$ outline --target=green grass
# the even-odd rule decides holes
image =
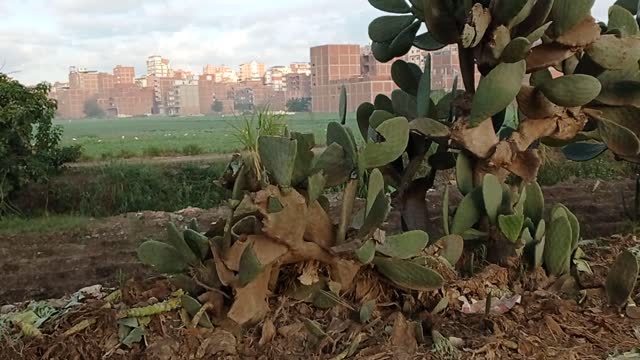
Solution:
[[[48,233],[67,230],[84,228],[90,223],[90,218],[82,216],[62,215],[51,215],[32,218],[8,217],[4,218],[0,218],[0,236],[12,236],[20,234],[35,233]]]
[[[62,126],[64,130],[62,144],[67,145],[74,144],[83,145],[83,160],[100,160],[148,156],[167,156],[234,152],[243,147],[234,134],[234,128],[243,127],[246,118],[242,116],[204,116],[200,117],[149,117],[118,119],[55,120],[55,124]],[[316,136],[316,143],[324,143],[327,123],[337,120],[337,114],[300,113],[285,117],[286,123],[290,131],[311,132]],[[355,114],[350,114],[349,125],[357,132]]]
[[[611,154],[607,153],[595,159],[585,162],[575,162],[562,159],[558,160],[553,160],[545,162],[539,170],[538,181],[542,186],[550,186],[574,178],[588,179],[608,181],[624,177],[630,176],[633,172],[632,166],[628,163],[620,161],[615,161]]]

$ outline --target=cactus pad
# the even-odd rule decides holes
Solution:
[[[297,141],[285,137],[267,136],[261,136],[258,141],[258,148],[261,161],[274,183],[284,187],[291,186],[297,151]]]
[[[393,258],[406,259],[417,257],[427,245],[429,241],[429,237],[428,234],[422,231],[416,230],[417,231],[412,231],[393,236],[387,236],[384,242],[376,246],[376,251],[382,254]]]
[[[448,235],[438,240],[438,244],[443,247],[442,248],[439,255],[446,259],[452,266],[455,266],[461,257],[463,253],[464,247],[464,240],[461,236],[457,235]]]
[[[487,119],[503,110],[513,101],[520,90],[526,68],[524,60],[514,63],[502,63],[495,67],[485,78],[481,79],[477,90],[473,100],[471,114],[469,120],[470,126],[475,126]]]
[[[523,229],[524,221],[524,216],[520,214],[515,214],[513,215],[500,215],[498,219],[499,226],[501,231],[505,236],[508,239],[515,244],[519,239]]]
[[[621,306],[626,304],[635,287],[638,277],[639,270],[638,258],[631,252],[625,249],[619,256],[609,270],[605,285],[606,290],[609,301],[612,305]]]
[[[483,200],[482,188],[477,188],[464,197],[458,207],[454,216],[451,227],[451,233],[461,235],[471,228],[479,221],[482,214]]]
[[[483,179],[482,190],[485,209],[488,216],[492,224],[496,224],[498,217],[498,213],[502,204],[503,190],[502,186],[499,180],[495,175],[491,174],[486,174]]]
[[[381,167],[395,160],[401,156],[405,150],[409,140],[409,124],[406,118],[400,117],[388,120],[378,127],[377,131],[384,137],[385,141],[381,143],[368,143],[362,151],[363,162],[367,168]]]
[[[569,272],[572,249],[572,234],[571,225],[567,217],[563,216],[557,216],[551,223],[547,230],[544,252],[544,262],[550,275],[559,276]]]
[[[187,269],[188,265],[179,252],[171,245],[157,241],[151,240],[145,242],[138,247],[137,251],[138,257],[142,263],[153,267],[157,271],[161,273],[172,274],[180,273]]]
[[[400,287],[413,290],[423,291],[427,291],[439,288],[443,285],[444,281],[441,275],[434,271],[410,261],[398,259],[393,259],[381,257],[375,257],[373,262],[377,270],[394,283]]]
[[[561,106],[570,107],[582,106],[592,101],[600,94],[601,88],[600,82],[595,78],[588,75],[579,74],[575,75],[566,75],[546,82],[541,85],[540,89],[547,98],[554,103]]]

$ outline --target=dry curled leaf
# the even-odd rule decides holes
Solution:
[[[263,346],[271,342],[274,337],[276,333],[275,325],[274,325],[273,321],[269,318],[267,318],[263,323],[261,335],[261,337],[259,341],[259,346]]]
[[[235,300],[227,316],[240,325],[256,322],[263,318],[267,313],[269,309],[267,299],[269,292],[268,288],[270,277],[271,266],[267,266],[258,276],[258,277],[246,286],[242,288],[236,288]]]

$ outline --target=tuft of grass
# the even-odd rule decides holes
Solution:
[[[202,147],[196,144],[190,144],[185,146],[184,146],[180,152],[184,155],[191,156],[203,154],[207,151]]]
[[[85,216],[63,215],[51,215],[32,218],[16,217],[18,216],[0,218],[0,236],[11,236],[28,233],[48,233],[60,231],[64,231],[74,229],[82,229],[87,227],[91,220],[90,218]]]
[[[253,152],[257,152],[258,148],[258,138],[264,135],[268,136],[271,135],[275,136],[284,134],[286,126],[286,120],[285,115],[272,113],[268,107],[253,113],[249,116],[245,116],[240,127],[231,122],[230,125],[233,129],[233,136],[244,149]]]
[[[633,172],[631,166],[625,162],[615,161],[609,153],[592,160],[584,162],[576,162],[570,161],[557,157],[556,154],[550,153],[551,150],[545,149],[543,158],[544,162],[540,169],[538,176],[538,181],[541,185],[550,186],[573,178],[590,179],[607,181],[630,176]]]

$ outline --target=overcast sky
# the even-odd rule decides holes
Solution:
[[[69,66],[74,65],[100,71],[110,71],[117,64],[136,66],[136,75],[144,74],[146,56],[158,54],[170,59],[173,68],[180,68],[200,72],[204,64],[226,64],[234,67],[253,58],[270,65],[286,64],[297,61],[309,61],[309,47],[329,43],[368,43],[367,24],[380,13],[363,0],[29,0],[0,0],[0,66],[3,72],[11,72],[15,78],[29,85],[42,81],[66,81]],[[605,19],[608,8],[615,0],[596,0],[594,15],[599,19]]]

